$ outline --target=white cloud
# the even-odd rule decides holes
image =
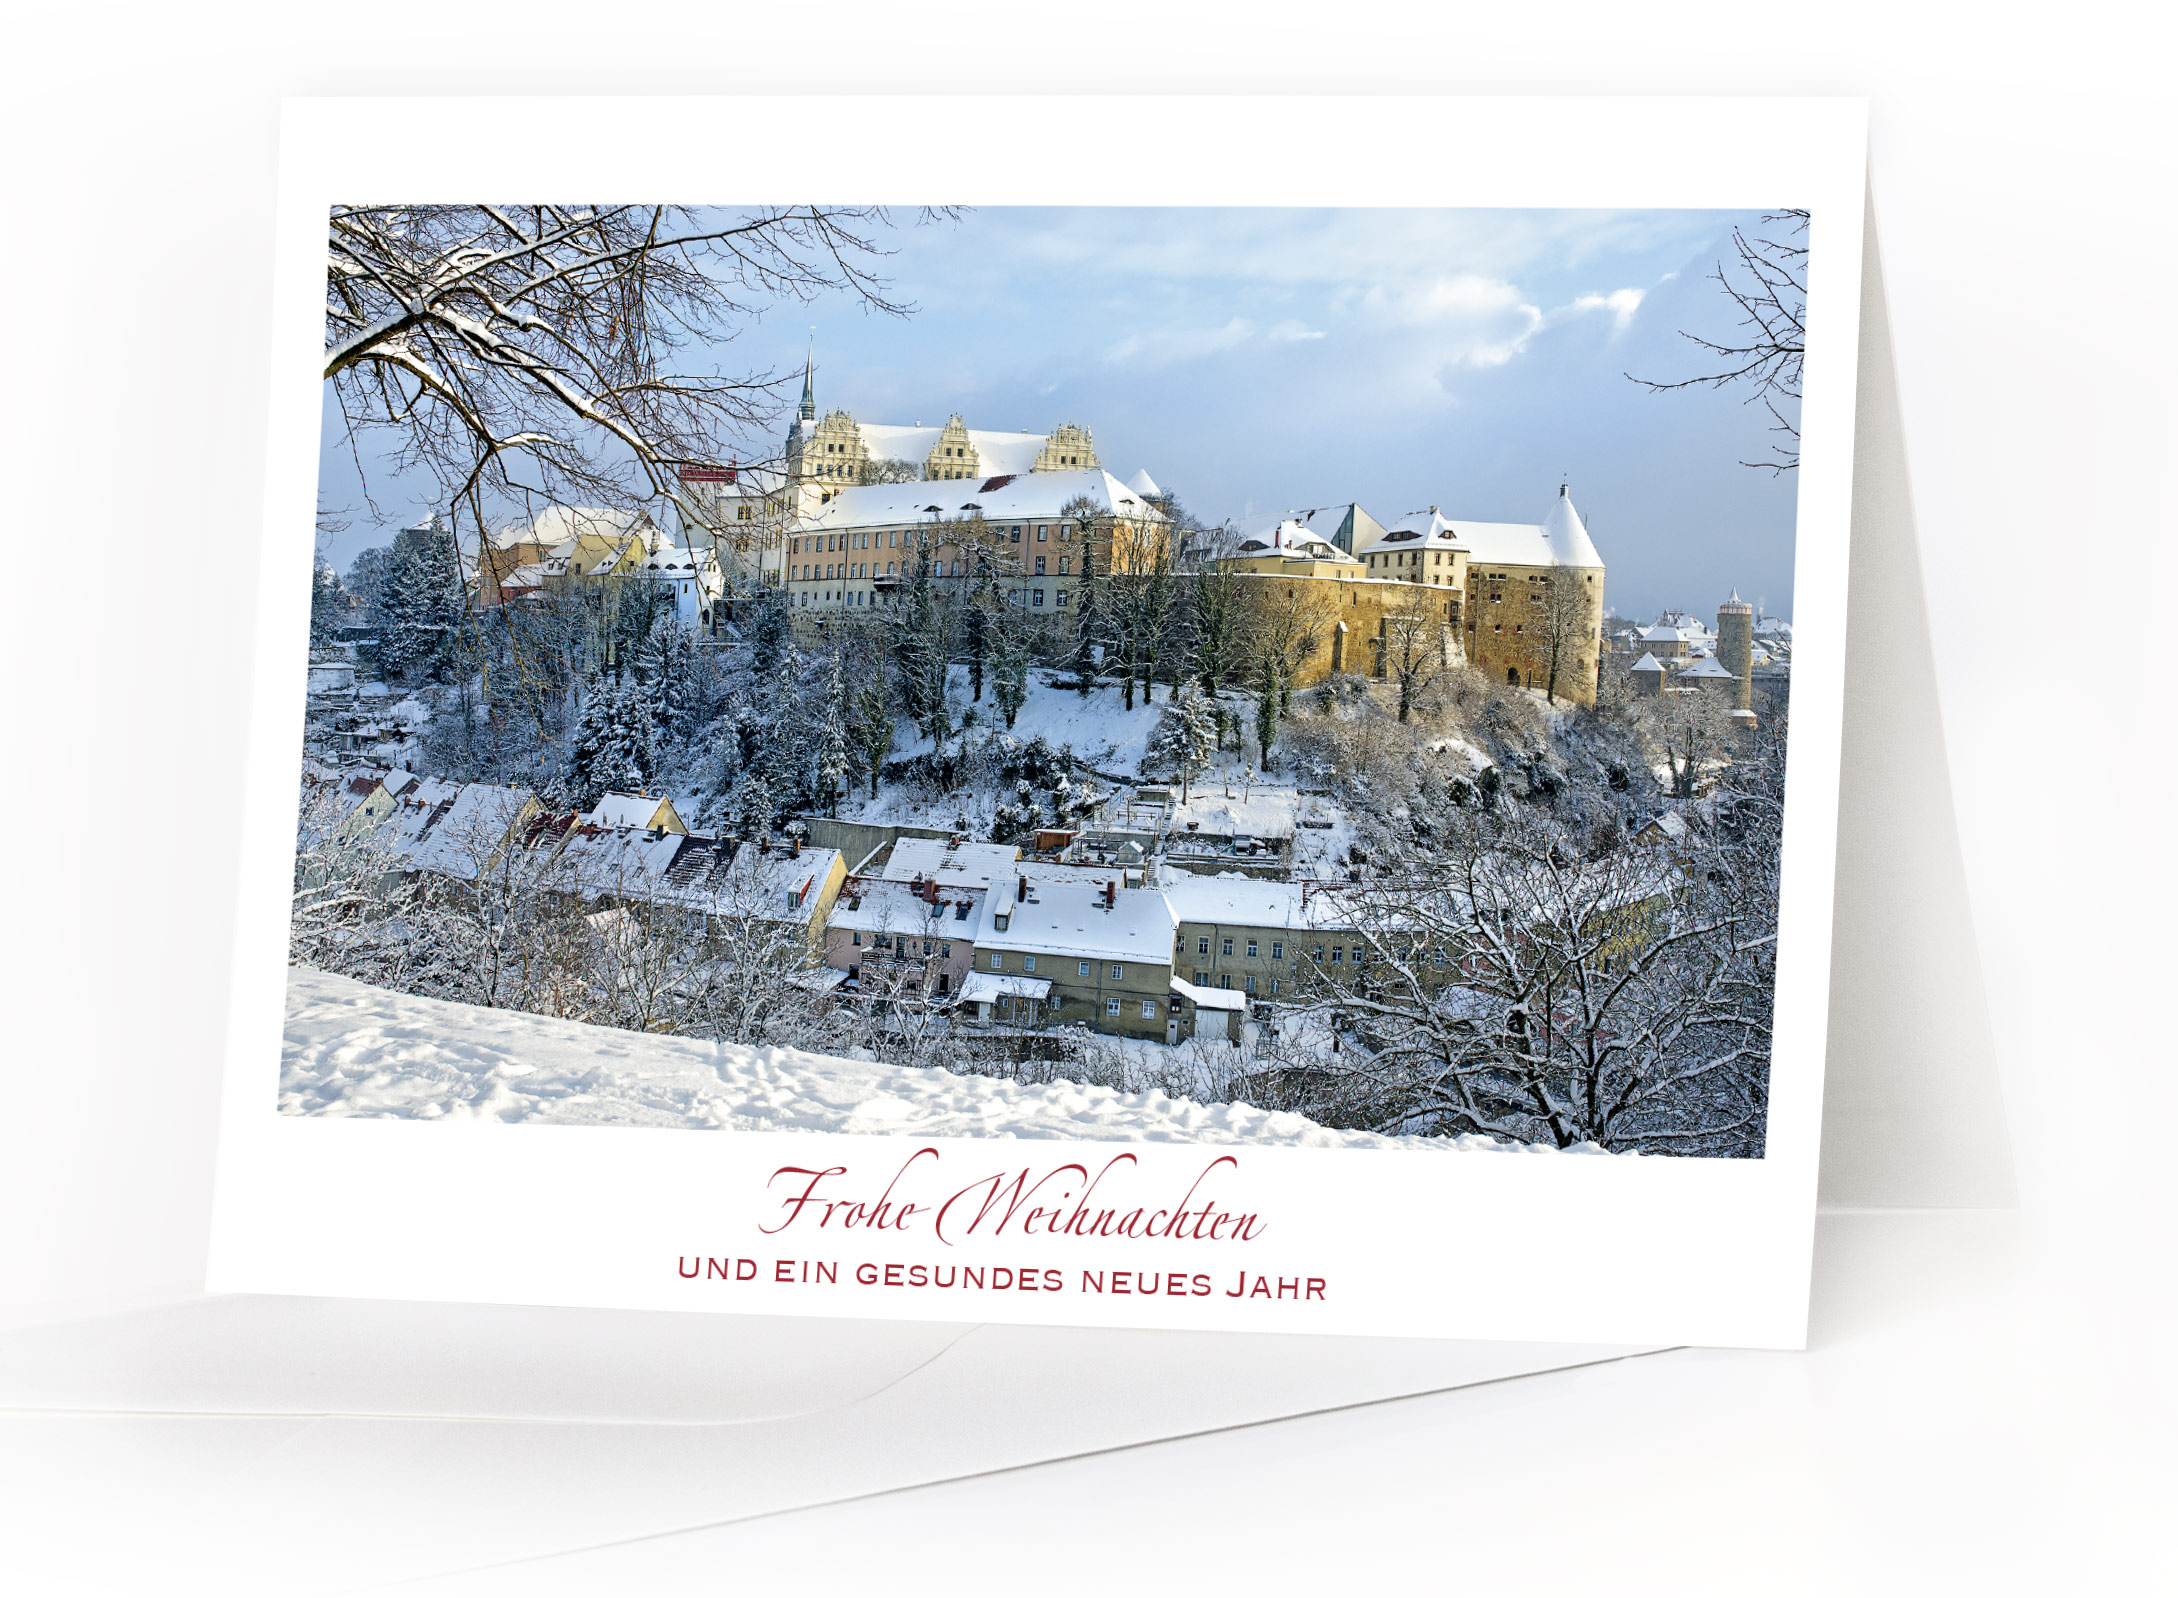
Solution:
[[[1290,319],[1279,322],[1268,329],[1266,336],[1275,341],[1288,342],[1319,340],[1326,336],[1325,330],[1308,328],[1302,321]]]
[[[1621,333],[1626,329],[1645,297],[1646,290],[1629,287],[1619,289],[1607,295],[1590,293],[1578,296],[1567,309],[1572,315],[1605,310],[1613,316],[1613,334]]]
[[[1406,288],[1373,287],[1351,302],[1360,314],[1381,324],[1415,333],[1431,366],[1465,365],[1483,367],[1503,365],[1522,350],[1532,335],[1546,323],[1545,315],[1510,282],[1477,274],[1464,273],[1430,279]]]
[[[1106,353],[1105,360],[1112,363],[1138,362],[1147,365],[1168,365],[1228,350],[1254,336],[1253,324],[1244,318],[1235,316],[1221,327],[1205,329],[1167,328],[1134,333],[1122,339]]]

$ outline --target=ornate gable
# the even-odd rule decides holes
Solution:
[[[1094,468],[1101,464],[1095,453],[1090,430],[1068,422],[1055,428],[1048,436],[1032,470],[1037,472]]]

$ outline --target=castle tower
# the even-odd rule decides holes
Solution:
[[[1735,588],[1728,602],[1718,607],[1716,657],[1737,679],[1735,702],[1737,709],[1751,710],[1753,608],[1739,599]]]

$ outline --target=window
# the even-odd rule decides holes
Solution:
[[[1145,1000],[1141,1002],[1142,1018],[1155,1020],[1157,1013],[1157,1007],[1155,1001]]]
[[[1038,588],[1033,591],[1032,608],[1040,608],[1044,606],[1046,594],[1044,589]]]
[[[1257,977],[1250,975],[1245,980],[1245,990],[1252,995],[1256,991],[1257,985]]]
[[[1321,945],[1314,946],[1313,957],[1316,962],[1321,963],[1325,957],[1325,947]]]
[[[860,931],[854,931],[851,935],[851,944],[854,946],[860,946],[862,942]]]
[[[1342,963],[1344,956],[1344,946],[1332,946],[1330,953],[1331,963],[1335,964]]]
[[[1258,953],[1258,944],[1256,940],[1249,940],[1246,949],[1247,956],[1252,959],[1257,957]]]
[[[1077,975],[1081,977],[1087,977],[1091,975],[1091,963],[1087,961],[1077,961]]]
[[[922,942],[922,954],[926,957],[930,956],[933,952],[931,940],[925,938]]]
[[[886,934],[877,934],[874,939],[875,946],[881,949],[890,948],[892,943],[891,937]]]
[[[1207,956],[1209,952],[1209,937],[1202,936],[1197,939],[1197,954]]]
[[[1046,541],[1049,529],[1048,526],[1039,525],[1037,529],[1037,541],[1042,542]]]
[[[1219,987],[1222,989],[1230,989],[1232,984],[1231,973],[1221,973],[1219,979]]]
[[[990,969],[994,971],[1003,971],[1003,953],[993,952],[990,957]]]
[[[1044,575],[1046,570],[1046,557],[1042,555],[1038,555],[1035,559],[1035,575]]]
[[[1108,1015],[1117,1017],[1121,1012],[1121,1000],[1115,997],[1107,999],[1105,1008]]]
[[[1056,598],[1055,603],[1058,608],[1066,608],[1068,604],[1068,591],[1062,588],[1056,591]]]
[[[1110,967],[1110,979],[1116,982],[1124,980],[1124,967],[1116,964]]]
[[[1274,941],[1271,946],[1271,958],[1275,961],[1284,959],[1282,941]]]
[[[1234,940],[1228,937],[1222,940],[1221,953],[1227,957],[1233,956],[1234,950]]]
[[[1024,956],[1023,967],[1024,971],[1033,973],[1035,969],[1035,959],[1034,955]]]
[[[941,958],[950,958],[951,952],[951,947],[949,942],[939,944],[939,954]]]
[[[1198,969],[1193,972],[1193,981],[1196,986],[1207,986],[1211,975],[1206,971]]]
[[[1060,575],[1067,575],[1070,571],[1070,557],[1060,556],[1058,571]]]
[[[1272,978],[1269,984],[1269,991],[1271,995],[1276,996],[1281,992],[1282,985],[1280,979]]]

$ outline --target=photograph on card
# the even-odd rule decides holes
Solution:
[[[1761,1159],[1767,1134],[1791,676],[1803,337],[1812,222],[1807,210],[935,208],[477,203],[334,206],[326,230],[322,431],[312,583],[279,1107],[284,1114],[686,1129],[1265,1145],[1397,1152]]]

